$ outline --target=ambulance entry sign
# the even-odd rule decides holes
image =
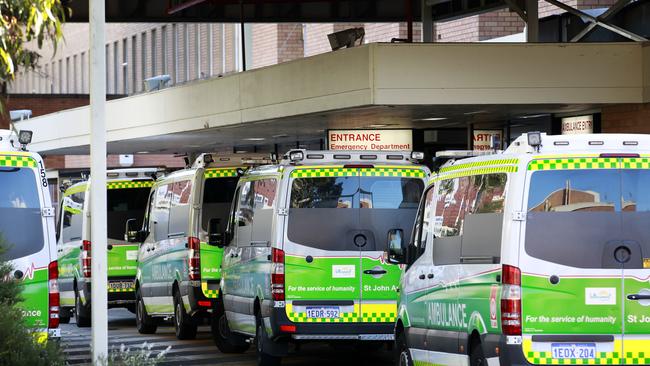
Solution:
[[[413,148],[413,143],[412,130],[408,129],[396,129],[392,130],[328,130],[328,144],[330,150],[343,150],[380,151],[384,150],[391,151],[411,151]]]

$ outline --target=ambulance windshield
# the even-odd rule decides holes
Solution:
[[[585,169],[583,170],[559,170],[539,171],[532,174],[528,200],[528,212],[526,220],[526,240],[525,247],[528,254],[534,257],[560,264],[583,268],[607,268],[619,266],[609,254],[611,247],[623,245],[630,247],[637,262],[628,264],[627,268],[643,268],[643,258],[650,258],[650,205],[650,195],[647,190],[650,185],[650,171],[637,169]]]
[[[43,226],[41,212],[41,207],[37,183],[32,169],[24,168],[0,167],[0,246],[3,252],[0,256],[7,261],[23,257],[39,252],[44,246]]]

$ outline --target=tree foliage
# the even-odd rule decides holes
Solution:
[[[34,41],[39,50],[46,41],[51,41],[55,49],[62,36],[61,26],[65,16],[65,9],[59,0],[0,0],[0,83],[4,84],[13,80],[17,71],[22,68],[34,68],[40,56],[36,50],[31,50],[24,47],[26,43]]]

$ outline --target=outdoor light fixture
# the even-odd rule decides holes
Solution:
[[[364,28],[352,28],[333,33],[327,35],[331,46],[332,51],[334,51],[346,47],[348,48],[357,46],[362,44],[365,34]]]
[[[295,162],[302,161],[304,158],[304,153],[301,151],[290,151],[289,154],[289,160],[293,162]]]
[[[13,122],[16,121],[21,121],[27,119],[29,119],[32,115],[32,110],[26,109],[22,109],[24,110],[12,110],[9,112],[11,121]]]
[[[532,131],[534,132],[529,132],[527,133],[527,137],[528,145],[532,147],[537,151],[538,151],[541,144],[541,133],[538,131]]]
[[[144,87],[145,91],[152,91],[159,90],[167,86],[167,84],[171,81],[171,77],[168,75],[158,75],[144,80]]]
[[[213,162],[214,162],[213,156],[210,154],[205,154],[203,157],[204,162],[205,164],[209,164]]]
[[[424,158],[424,153],[422,152],[418,152],[414,151],[412,152],[411,153],[411,159],[414,160],[423,160]]]
[[[33,134],[33,132],[29,130],[22,130],[19,132],[18,139],[20,144],[22,145],[26,145],[30,143],[31,143]]]

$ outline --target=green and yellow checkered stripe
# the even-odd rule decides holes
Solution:
[[[454,171],[468,169],[474,169],[488,167],[510,165],[517,165],[519,161],[516,159],[497,159],[493,160],[488,160],[476,162],[462,164],[458,164],[442,168],[439,173],[442,174]]]
[[[30,156],[16,155],[0,155],[0,167],[7,167],[30,168],[38,168],[38,162]]]
[[[316,168],[296,168],[291,173],[291,178],[310,178],[333,177],[352,177],[356,176],[367,177],[396,177],[419,178],[425,178],[426,174],[424,170],[416,168],[390,167],[358,168],[332,167],[320,167]]]
[[[532,341],[529,337],[524,339],[523,344],[523,350],[528,361],[534,364],[543,365],[619,365],[624,363],[631,365],[646,365],[650,364],[650,340],[641,340],[637,339],[624,341],[624,353],[615,351],[611,352],[597,352],[595,359],[554,359],[551,352],[537,352],[532,350]],[[622,349],[622,343],[620,339],[614,341],[614,349],[618,350]]]
[[[567,158],[545,159],[539,159],[533,160],[529,163],[528,168],[529,171],[545,170],[565,170],[588,169],[615,169],[619,168],[619,158],[598,158],[584,157],[582,158]]]
[[[425,178],[426,174],[424,170],[419,169],[397,168],[387,168],[377,167],[375,168],[363,168],[359,169],[359,175],[363,177],[394,177],[417,178]]]
[[[518,171],[518,166],[515,165],[511,166],[504,166],[492,167],[477,169],[473,169],[460,171],[437,175],[431,182],[432,183],[439,181],[457,178],[460,177],[480,175],[490,174],[507,173],[514,173]]]
[[[152,181],[134,181],[126,180],[124,181],[113,181],[107,182],[107,189],[111,190],[112,189],[120,189],[141,188],[148,188],[153,186],[154,182]]]
[[[349,177],[358,176],[358,169],[354,168],[334,167],[328,167],[324,168],[300,168],[294,169],[291,173],[291,178],[310,178],[333,177]]]
[[[620,168],[625,169],[650,169],[650,158],[643,157],[641,158],[621,158],[620,161]]]
[[[214,299],[218,298],[219,293],[219,289],[210,289],[207,282],[202,280],[201,285],[202,291],[204,295],[208,298],[210,298]]]
[[[204,172],[204,177],[207,178],[217,178],[234,177],[238,177],[237,168],[209,168],[211,169],[206,169]]]

